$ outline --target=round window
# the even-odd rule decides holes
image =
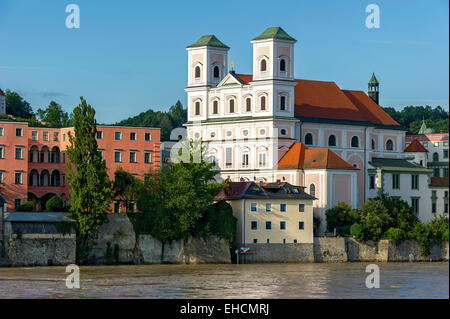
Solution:
[[[200,136],[200,133],[195,133],[195,135],[194,135],[197,140]]]
[[[233,134],[232,133],[231,131],[227,131],[226,135],[229,137]]]
[[[261,135],[265,135],[266,131],[265,133],[265,129],[261,129],[260,132]]]
[[[286,135],[286,129],[281,129],[280,131],[281,135]]]
[[[244,136],[248,136],[248,132],[249,134],[248,130],[244,130],[243,133]]]
[[[214,138],[215,136],[215,132],[211,132],[210,134],[211,138]]]

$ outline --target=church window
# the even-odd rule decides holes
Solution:
[[[260,106],[261,110],[266,110],[266,98],[265,96],[261,96],[260,101]]]
[[[281,59],[280,62],[280,70],[281,72],[285,72],[286,70],[286,63],[285,59]]]
[[[313,135],[311,133],[307,133],[305,136],[305,144],[308,145],[313,145]]]
[[[219,78],[220,76],[220,71],[218,66],[214,66],[213,71],[213,77],[215,78]]]
[[[311,184],[310,186],[309,193],[311,196],[315,197],[315,184]]]
[[[247,112],[251,112],[251,98],[246,98],[246,110]]]
[[[286,96],[280,96],[280,109],[281,111],[285,111],[286,109]]]
[[[235,112],[235,108],[234,101],[235,103],[234,99],[230,99],[229,102],[229,111],[230,113],[234,113]]]
[[[200,102],[196,101],[198,102],[195,102],[195,115],[200,115]]]
[[[393,141],[390,139],[388,139],[386,143],[386,150],[391,151],[393,151]]]
[[[359,138],[357,136],[353,136],[351,140],[351,147],[358,148],[359,146]]]
[[[336,139],[335,135],[330,135],[328,139],[328,146],[336,146]]]
[[[216,100],[214,101],[213,102],[213,114],[218,114],[218,101]]]
[[[200,78],[200,66],[196,66],[195,69],[195,77],[196,79]]]
[[[265,72],[267,68],[267,63],[265,59],[262,59],[260,63],[260,70],[261,72]]]

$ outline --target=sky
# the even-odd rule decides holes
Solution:
[[[295,77],[303,79],[333,81],[342,89],[367,90],[367,83],[374,71],[380,83],[380,105],[400,109],[407,105],[439,105],[449,110],[449,0],[417,1],[369,1],[357,0],[335,1],[264,1],[211,1],[165,1],[131,0],[126,1],[88,0],[48,0],[44,1],[24,0],[0,0],[0,89],[18,91],[32,106],[34,111],[54,100],[70,112],[82,96],[96,109],[98,123],[113,123],[150,109],[165,111],[179,99],[186,106],[187,62],[186,47],[203,35],[213,34],[230,47],[228,58],[234,61],[235,72],[250,74],[252,70],[252,47],[250,40],[264,31],[267,27],[280,26],[298,41],[295,46]],[[66,6],[72,3],[80,7],[80,29],[66,28]],[[380,11],[380,28],[366,28],[366,5],[378,4]]]

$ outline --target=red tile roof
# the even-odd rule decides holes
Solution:
[[[449,185],[449,177],[431,177],[431,186],[435,186],[448,187]]]
[[[302,143],[294,143],[291,147],[278,162],[277,168],[280,169],[334,169],[357,170],[359,168],[354,167],[329,149],[310,149]]]
[[[417,140],[413,140],[409,146],[404,149],[404,152],[428,152],[428,150]]]
[[[366,122],[376,125],[384,125],[402,127],[394,120],[378,105],[362,91],[346,90],[342,90],[333,82],[307,80],[299,79],[294,79],[298,83],[295,87],[295,98],[294,96],[295,109],[294,116],[308,118],[327,119],[351,121]],[[248,85],[253,79],[253,75],[235,74],[243,82]]]
[[[0,89],[0,95],[5,96],[4,92]]]

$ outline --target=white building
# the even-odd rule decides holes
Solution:
[[[187,48],[188,54],[188,84],[186,88],[188,104],[188,121],[186,125],[190,139],[201,139],[209,144],[209,155],[213,157],[220,171],[220,179],[235,181],[260,181],[269,182],[282,181],[305,187],[310,193],[312,188],[315,193],[314,214],[324,219],[326,210],[341,200],[359,208],[370,196],[368,169],[374,169],[369,164],[373,158],[404,158],[403,148],[406,129],[401,126],[378,106],[379,84],[373,74],[369,82],[369,96],[362,91],[342,90],[333,82],[298,79],[294,78],[295,46],[296,40],[279,27],[268,29],[251,41],[253,45],[253,74],[237,74],[234,70],[228,71],[227,55],[229,48],[213,35],[203,36]],[[334,164],[330,166],[325,158],[330,158]],[[321,149],[312,153],[313,149]]]

